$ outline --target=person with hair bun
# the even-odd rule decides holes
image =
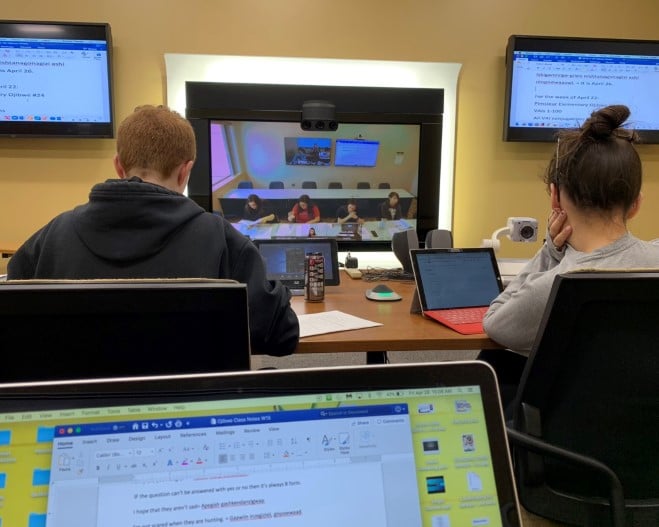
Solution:
[[[552,157],[545,172],[544,179],[551,201],[551,212],[548,219],[547,240],[536,254],[498,297],[493,300],[484,319],[484,328],[488,336],[504,347],[528,355],[537,333],[555,277],[559,274],[579,269],[612,269],[659,268],[659,246],[640,240],[628,231],[627,222],[639,213],[642,199],[642,164],[634,145],[639,139],[636,132],[623,126],[630,115],[630,110],[624,105],[613,105],[594,111],[579,129],[560,131]]]

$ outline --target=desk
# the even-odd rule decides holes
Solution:
[[[364,292],[379,283],[352,279],[341,271],[341,285],[325,288],[325,301],[320,303],[305,302],[304,297],[292,297],[292,307],[298,315],[336,310],[383,324],[383,326],[313,336],[301,338],[295,353],[366,352],[379,352],[367,354],[367,363],[382,362],[384,351],[443,350],[476,350],[486,348],[497,348],[501,347],[484,334],[474,335],[462,335],[436,322],[425,318],[418,314],[410,314],[410,308],[415,288],[414,281],[387,281],[388,285],[404,298],[400,301],[388,302],[377,302],[366,299]]]
[[[3,258],[8,258],[13,255],[16,251],[17,250],[13,249],[0,248],[0,257]]]

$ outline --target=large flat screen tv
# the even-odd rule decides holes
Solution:
[[[29,137],[113,138],[114,134],[112,76],[112,42],[110,25],[106,23],[11,21],[0,21],[0,136]]]
[[[614,104],[625,104],[631,111],[629,126],[637,131],[644,143],[659,143],[659,105],[656,100],[659,89],[659,41],[511,35],[508,41],[506,55],[506,76],[503,137],[505,141],[553,141],[558,129],[578,127],[595,109]]]
[[[428,231],[437,228],[439,199],[443,103],[443,89],[281,85],[187,82],[186,87],[186,115],[195,129],[198,151],[187,194],[206,209],[224,215],[239,231],[255,240],[312,235],[337,238],[340,251],[361,250],[390,250],[393,233],[413,229],[422,243]],[[309,100],[327,100],[335,107],[338,129],[303,130],[300,124],[303,103]],[[277,217],[273,223],[256,224],[242,217],[250,195],[257,195]],[[288,215],[303,194],[307,196],[319,213],[317,224],[296,223]],[[381,206],[392,192],[398,196],[400,211],[395,218],[381,218]],[[348,231],[338,220],[347,217],[346,205],[355,204],[360,221],[358,229]],[[319,161],[307,162],[314,146],[318,146]],[[292,147],[306,161],[293,164]]]

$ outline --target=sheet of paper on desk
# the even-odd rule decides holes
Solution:
[[[383,325],[380,323],[371,321],[341,312],[336,310],[319,313],[298,315],[300,330],[300,338],[304,337],[329,333],[359,329]]]

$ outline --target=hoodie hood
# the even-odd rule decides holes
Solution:
[[[92,253],[101,258],[117,262],[128,262],[148,257],[159,251],[176,231],[194,218],[204,213],[204,210],[186,196],[157,185],[144,182],[138,177],[127,179],[108,180],[93,187],[90,193],[89,202],[74,209],[74,227],[80,239]]]

